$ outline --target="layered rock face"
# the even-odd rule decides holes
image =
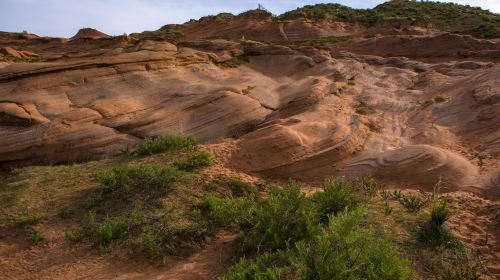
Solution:
[[[235,139],[235,148],[226,163],[243,171],[268,176],[316,181],[335,176],[357,177],[368,176],[417,185],[428,190],[441,183],[448,190],[464,189],[489,193],[497,191],[500,148],[500,68],[498,64],[500,45],[496,41],[446,34],[360,38],[317,48],[298,44],[280,44],[241,40],[186,40],[178,44],[154,38],[114,37],[79,38],[70,40],[40,38],[0,40],[0,46],[38,54],[47,61],[40,63],[5,63],[0,65],[0,164],[5,167],[28,164],[57,163],[94,159],[116,154],[135,145],[145,137],[177,133],[193,135],[203,143],[215,143],[227,138]],[[436,51],[428,52],[426,48],[434,46]]]

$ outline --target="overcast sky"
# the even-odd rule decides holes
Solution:
[[[237,1],[225,0],[0,0],[0,31],[18,32],[25,31],[43,36],[55,36],[70,37],[83,27],[92,27],[111,35],[118,35],[149,30],[155,30],[168,23],[181,23],[207,15],[213,15],[222,12],[229,12],[237,14],[247,10],[256,8],[259,2],[276,15],[309,4],[324,3],[329,1],[285,0],[241,0]],[[477,0],[471,1],[457,0],[453,2],[478,6],[500,14],[500,0]],[[369,0],[340,0],[335,2],[357,8],[370,8],[385,1]]]

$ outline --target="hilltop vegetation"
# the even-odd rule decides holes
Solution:
[[[424,20],[431,23],[435,27],[443,31],[455,33],[471,34],[477,37],[486,38],[493,38],[500,37],[500,15],[482,9],[478,7],[472,7],[468,5],[461,5],[453,3],[423,2],[411,1],[389,1],[378,6],[373,10],[385,19],[396,18],[419,20]]]
[[[399,0],[397,1],[390,1],[377,6],[373,9],[355,9],[339,4],[326,4],[310,5],[291,11],[284,13],[278,17],[282,20],[288,20],[300,18],[305,18],[311,20],[334,20],[338,21],[359,23],[364,25],[371,26],[378,22],[386,20],[409,20],[420,23],[430,24],[434,27],[440,30],[455,33],[468,34],[483,38],[493,38],[500,37],[500,15],[475,7],[451,3],[425,2]]]

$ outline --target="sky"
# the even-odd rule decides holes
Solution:
[[[317,1],[299,0],[241,0],[237,1],[225,0],[0,0],[0,31],[19,32],[24,30],[42,36],[72,37],[80,28],[87,27],[94,28],[111,35],[120,35],[126,33],[141,32],[147,30],[155,30],[166,24],[175,23],[181,23],[208,15],[213,15],[223,12],[229,12],[237,14],[250,9],[255,9],[260,3],[273,13],[278,14],[309,4],[328,3],[328,0]],[[471,1],[457,0],[452,2],[474,6],[478,6],[500,14],[500,0],[477,0]],[[334,2],[356,8],[371,8],[385,1],[371,0],[338,0]]]

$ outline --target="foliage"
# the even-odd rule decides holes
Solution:
[[[126,166],[103,170],[97,176],[102,185],[96,190],[96,199],[100,200],[107,195],[113,195],[118,198],[129,199],[132,193],[141,193],[148,197],[153,197],[160,193],[164,193],[168,192],[170,187],[175,183],[184,180],[185,176],[183,172],[169,166],[151,165],[128,165]]]
[[[197,144],[195,137],[178,134],[172,134],[170,135],[161,136],[157,137],[147,138],[141,143],[140,143],[136,152],[139,155],[149,155],[166,152],[167,151],[177,150],[195,147]]]
[[[17,218],[15,222],[16,222],[17,225],[22,227],[38,225],[39,224],[44,220],[44,217],[39,215],[29,215],[25,216],[21,216]]]
[[[319,4],[317,5],[308,5],[298,9],[284,13],[279,18],[282,20],[288,20],[300,18],[304,18],[312,20],[334,20],[348,22],[357,22],[369,26],[371,26],[379,20],[380,16],[376,13],[370,10],[355,9],[339,4]]]
[[[267,199],[263,201],[256,211],[250,222],[251,227],[245,229],[244,251],[248,251],[252,252],[259,251],[287,249],[294,245],[294,243],[310,236],[318,229],[319,217],[317,210],[313,202],[301,193],[299,184],[291,180],[281,189],[274,188]]]
[[[140,34],[143,37],[152,37],[170,41],[175,43],[181,41],[185,36],[185,35],[182,31],[175,29],[171,28],[168,26],[164,26],[159,29],[155,31],[147,31]],[[136,34],[130,34],[133,35],[138,35]]]
[[[349,181],[343,181],[336,179],[338,180],[330,180],[325,183],[323,187],[325,191],[316,193],[313,197],[314,201],[317,205],[319,215],[322,222],[328,222],[328,216],[332,214],[336,215],[341,212],[347,209],[356,209],[360,203],[360,198],[356,196],[352,193],[352,183]]]
[[[135,153],[140,156],[151,155],[165,152],[174,150],[178,150],[187,148],[191,148],[197,145],[197,141],[191,136],[186,136],[178,134],[173,134],[171,135],[161,136],[159,137],[147,138],[142,142],[139,145]]]
[[[224,175],[218,175],[212,183],[218,187],[230,191],[230,196],[237,197],[251,197],[255,198],[259,196],[258,191],[256,187],[237,178]]]
[[[297,257],[293,260],[297,269],[298,279],[388,279],[408,279],[411,272],[408,261],[399,258],[398,253],[386,239],[379,240],[371,231],[361,229],[360,225],[363,217],[363,211],[359,209],[352,212],[344,212],[337,216],[330,216],[329,225],[319,235],[307,242],[301,242],[297,244]]]
[[[119,217],[112,219],[108,216],[106,216],[105,220],[98,226],[96,230],[97,244],[100,246],[108,246],[112,241],[120,238],[127,234],[131,226],[129,222],[124,217]]]
[[[328,4],[308,5],[298,9],[284,13],[278,18],[281,20],[290,20],[300,18],[319,21],[324,20],[332,20],[346,22],[358,23],[367,26],[372,26],[381,21],[391,21],[400,22],[405,21],[411,24],[423,26],[431,25],[443,31],[464,34],[469,34],[481,38],[495,38],[500,37],[500,15],[482,9],[477,7],[472,7],[468,5],[427,1],[411,1],[397,0],[395,1],[388,1],[379,5],[373,9],[355,9],[338,4]]]
[[[425,224],[420,228],[419,235],[420,240],[430,245],[445,248],[455,248],[460,247],[460,243],[456,239],[448,228],[443,224],[449,219],[451,214],[446,203],[443,202],[436,206],[432,210],[431,215],[431,219]]]
[[[274,42],[277,44],[291,46],[297,45],[298,46],[312,46],[318,48],[327,47],[331,44],[341,42],[348,41],[352,39],[352,37],[350,36],[326,36],[317,39],[299,40],[289,40]]]
[[[419,212],[427,203],[420,196],[416,195],[408,194],[410,195],[401,195],[398,199],[398,200],[402,206],[403,205],[409,212]]]
[[[219,198],[214,195],[208,194],[210,195],[205,196],[202,206],[202,208],[208,211],[210,222],[214,225],[225,227],[230,227],[234,225],[244,226],[250,223],[250,217],[252,217],[256,210],[257,204],[254,199],[245,197],[231,198]]]
[[[220,280],[251,280],[255,279],[264,280],[271,280],[290,279],[291,270],[290,263],[291,254],[290,251],[279,251],[274,253],[265,253],[260,256],[254,261],[250,261],[246,258],[242,258],[234,265],[230,269]]]
[[[182,160],[176,161],[174,165],[180,170],[190,172],[206,167],[213,165],[213,158],[211,154],[209,152],[205,151],[191,151],[187,156],[187,158]]]
[[[32,242],[32,244],[36,245],[38,244],[45,239],[45,237],[43,233],[39,231],[35,230],[33,230],[28,239]]]

